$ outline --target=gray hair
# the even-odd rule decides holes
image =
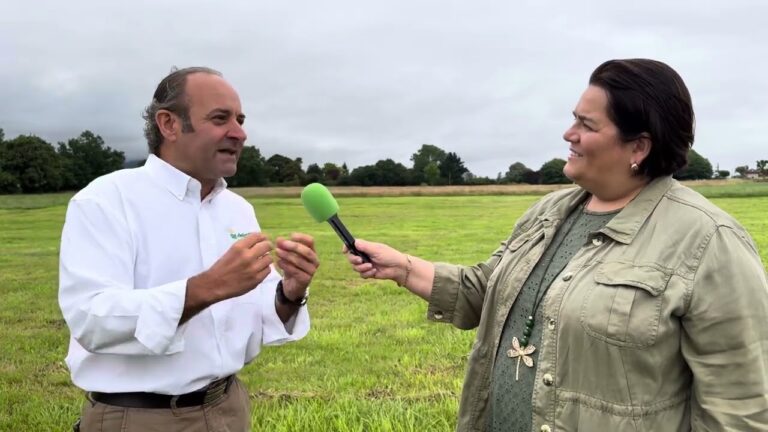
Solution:
[[[159,154],[159,148],[163,141],[163,137],[155,118],[158,110],[167,110],[179,116],[182,122],[182,133],[194,132],[189,113],[189,105],[186,96],[186,77],[195,73],[203,73],[222,76],[220,72],[207,67],[191,67],[180,69],[173,67],[170,74],[163,78],[156,88],[151,103],[146,107],[142,116],[145,121],[144,132],[148,145],[150,153]]]

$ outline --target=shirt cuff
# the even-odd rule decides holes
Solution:
[[[263,306],[262,322],[263,326],[263,345],[279,345],[284,343],[301,339],[307,334],[310,328],[310,321],[307,306],[300,307],[296,313],[284,324],[275,310],[274,297],[270,303],[265,302]]]
[[[434,263],[435,270],[433,286],[429,300],[427,315],[428,320],[451,323],[455,309],[460,288],[460,267],[455,265],[443,263]]]
[[[173,282],[144,291],[148,298],[143,302],[136,325],[135,338],[152,352],[159,355],[168,355],[184,351],[184,333],[186,329],[186,324],[179,326],[179,322],[183,312],[186,295],[187,279]]]

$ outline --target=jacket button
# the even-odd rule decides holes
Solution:
[[[550,319],[548,322],[548,329],[553,330],[555,329],[556,323],[555,319]]]
[[[554,380],[551,374],[548,373],[543,376],[543,381],[544,385],[549,386],[553,385],[554,381]]]
[[[572,274],[570,273],[566,273],[562,278],[562,280],[567,282],[568,281],[572,279]]]
[[[593,246],[599,246],[603,244],[603,239],[601,236],[597,236],[592,239]]]
[[[443,318],[443,313],[441,312],[435,312],[434,314],[434,318],[437,320],[442,320]]]
[[[541,432],[551,432],[551,428],[547,425],[542,425],[540,429]]]

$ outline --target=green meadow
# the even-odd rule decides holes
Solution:
[[[440,431],[453,430],[464,370],[474,333],[428,322],[425,303],[392,283],[359,279],[346,264],[338,238],[329,226],[312,221],[295,197],[250,197],[264,231],[274,238],[298,231],[314,234],[322,262],[311,291],[312,332],[300,342],[267,349],[239,374],[251,392],[254,431]],[[69,193],[31,196],[0,196],[0,400],[0,431],[69,431],[83,403],[83,393],[71,384],[64,361],[69,335],[57,305],[57,263],[60,233]],[[508,235],[516,219],[539,197],[530,195],[461,196],[339,197],[342,219],[355,237],[381,241],[427,259],[464,264],[480,262]],[[768,183],[704,186],[703,193],[745,225],[757,242],[764,265],[768,263]]]

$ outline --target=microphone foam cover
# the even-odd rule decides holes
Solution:
[[[313,183],[306,186],[301,193],[302,204],[310,215],[318,222],[322,222],[326,221],[334,215],[338,213],[339,207],[336,201],[329,190],[323,185],[319,183]]]

